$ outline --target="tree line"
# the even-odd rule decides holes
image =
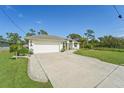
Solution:
[[[9,50],[12,54],[12,51],[16,56],[17,59],[17,56],[22,55],[28,54],[30,51],[28,50],[28,46],[24,46],[27,45],[28,45],[28,40],[24,38],[24,40],[18,33],[14,33],[10,32],[11,33],[6,33],[7,37],[5,38],[2,36],[0,36],[0,48],[2,44],[5,43],[9,44]],[[25,37],[37,35],[48,35],[48,34],[45,30],[41,30],[37,32],[33,29],[30,29],[29,32],[28,31],[25,35]]]
[[[41,29],[40,31],[36,32],[37,31],[33,29],[29,29],[31,30],[27,33],[26,32],[26,36],[30,36],[37,35],[48,35],[48,32],[44,30]]]
[[[74,39],[80,42],[80,47],[83,48],[94,48],[99,47],[114,48],[124,48],[124,38],[122,37],[115,37],[111,35],[107,35],[100,37],[96,38],[95,36],[95,32],[93,30],[89,29],[87,30],[86,31],[83,36],[82,36],[78,34],[73,33],[68,35],[67,38],[69,38]]]
[[[67,34],[67,38],[73,39],[79,42],[80,42],[80,48],[89,48],[91,49],[99,47],[114,48],[124,48],[124,38],[120,37],[115,37],[111,35],[108,35],[101,37],[96,38],[95,36],[95,32],[91,29],[87,29],[85,33],[84,32],[82,37],[81,35],[74,33],[72,33],[68,35]],[[27,53],[29,53],[29,52],[28,48],[24,45],[28,44],[28,40],[24,39],[17,33],[12,33],[13,32],[9,33],[6,33],[7,37],[8,38],[3,38],[3,36],[0,36],[0,44],[2,44],[2,42],[6,42],[8,43],[10,48],[10,52],[14,52],[16,56],[21,55],[19,54],[23,54],[23,55]],[[48,32],[44,30],[39,30],[37,33],[34,29],[30,29],[29,32],[28,31],[25,35],[25,37],[29,36],[40,35],[48,35]]]

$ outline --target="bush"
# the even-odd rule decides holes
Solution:
[[[29,53],[29,49],[27,48],[23,48],[25,47],[21,48],[18,52],[19,54],[24,55],[28,54]]]
[[[13,52],[17,52],[15,51],[19,48],[18,47],[16,44],[11,44],[13,45],[10,45],[9,49],[10,53]]]
[[[93,46],[90,44],[88,44],[83,47],[85,48],[92,49]]]
[[[29,51],[29,54],[33,54],[33,50],[31,48]]]
[[[61,52],[64,52],[66,50],[63,48],[62,47]]]

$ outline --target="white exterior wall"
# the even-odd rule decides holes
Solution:
[[[78,43],[76,48],[74,45],[73,49],[79,49],[80,47],[79,43]]]
[[[78,42],[76,49],[80,49],[80,44]]]
[[[63,44],[60,44],[59,46],[59,50],[60,52],[63,48]]]
[[[78,42],[76,48],[74,45],[74,40],[72,43],[72,48],[75,49],[79,49],[80,48],[80,44]]]

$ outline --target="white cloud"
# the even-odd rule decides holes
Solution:
[[[42,22],[40,20],[35,22],[38,24],[41,24]]]

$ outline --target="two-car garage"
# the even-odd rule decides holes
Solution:
[[[35,36],[31,36],[26,38],[29,40],[29,46],[28,44],[29,50],[31,50],[34,54],[41,53],[47,53],[56,52],[60,52],[62,50],[63,46],[63,42],[65,39],[61,37],[50,35],[39,35]]]
[[[60,50],[60,45],[33,45],[32,50],[33,48],[33,53],[36,53],[34,54],[39,53],[46,53],[55,52],[59,52]]]

